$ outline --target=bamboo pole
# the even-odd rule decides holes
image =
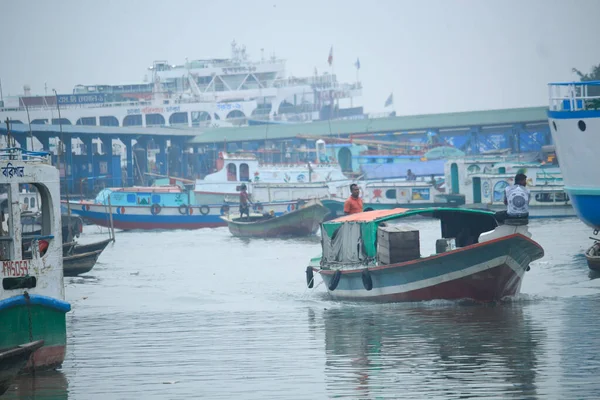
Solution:
[[[113,242],[115,242],[114,225],[113,223],[112,208],[110,197],[110,195],[107,196],[108,201],[109,213],[109,218],[111,237]]]

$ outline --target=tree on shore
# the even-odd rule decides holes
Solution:
[[[576,74],[580,79],[581,82],[594,81],[600,81],[600,64],[592,67],[590,72],[586,74],[582,72],[576,68],[572,68],[572,72]],[[600,96],[600,84],[596,86],[588,86],[588,96]],[[600,98],[598,99],[591,100],[586,103],[587,108],[592,108],[596,109],[600,108]]]

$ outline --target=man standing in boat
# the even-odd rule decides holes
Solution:
[[[346,215],[363,212],[363,201],[359,196],[360,190],[357,184],[350,184],[351,195],[344,204],[344,212]]]
[[[515,184],[505,188],[504,203],[507,207],[506,214],[507,218],[528,218],[528,207],[530,200],[530,192],[526,187],[527,176],[522,173],[518,173],[515,177]]]
[[[240,217],[241,219],[245,213],[249,219],[249,204],[251,203],[249,199],[249,195],[247,192],[247,186],[243,183],[240,188],[240,196],[239,200],[240,204],[239,208],[240,210]]]

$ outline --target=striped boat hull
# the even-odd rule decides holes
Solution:
[[[419,301],[440,299],[449,300],[468,299],[485,302],[497,301],[507,296],[512,296],[519,293],[523,277],[531,262],[544,256],[543,249],[535,242],[520,234],[513,234],[508,236],[469,246],[433,256],[403,263],[373,267],[368,269],[373,285],[372,290],[366,290],[363,281],[363,269],[342,271],[337,288],[328,291],[334,299],[374,301],[379,302]],[[335,270],[319,270],[321,276],[328,289],[333,278]]]
[[[199,206],[191,206],[187,214],[178,207],[168,206],[161,207],[159,213],[153,214],[150,205],[133,205],[129,206],[112,206],[112,219],[114,228],[125,230],[163,230],[213,228],[228,225],[220,216],[227,215],[223,205]],[[100,226],[110,227],[110,222],[108,206],[82,201],[80,202],[70,202],[69,206],[72,214],[78,215],[88,221]],[[281,203],[274,204],[263,204],[263,210],[274,210],[275,215],[282,215],[297,203]],[[238,210],[238,206],[226,206],[233,212]]]

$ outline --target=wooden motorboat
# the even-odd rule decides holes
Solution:
[[[307,286],[314,287],[314,273],[319,273],[332,298],[341,300],[386,302],[469,299],[484,302],[494,302],[519,293],[522,280],[531,263],[544,255],[543,248],[532,239],[526,225],[497,224],[494,213],[487,211],[458,208],[400,209],[379,210],[354,214],[323,223],[321,228],[322,242],[322,255],[311,259],[306,272]],[[418,214],[427,214],[440,221],[442,237],[436,241],[436,254],[421,256],[419,230],[401,221]],[[391,220],[400,220],[398,224],[387,225]]]
[[[245,237],[263,237],[307,236],[316,233],[321,223],[329,212],[327,208],[323,206],[321,202],[317,200],[312,200],[295,210],[279,216],[257,214],[241,217],[237,214],[231,214],[221,217],[228,225],[230,231],[234,236]]]

